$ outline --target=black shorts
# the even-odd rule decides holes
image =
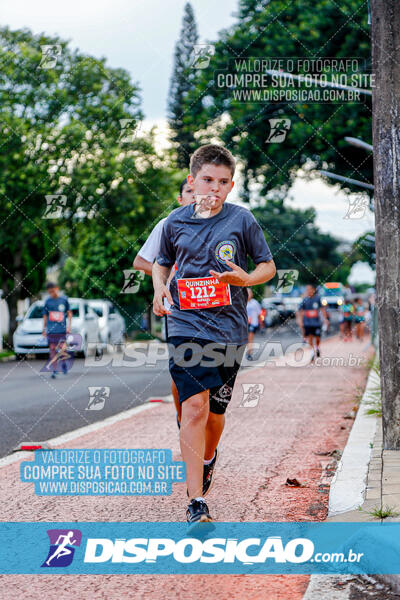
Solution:
[[[196,339],[173,336],[168,339],[170,353],[169,368],[171,376],[178,390],[180,404],[190,397],[203,391],[210,390],[209,394],[210,412],[217,414],[224,414],[231,399],[235,381],[246,346],[233,344],[218,344],[209,340]],[[204,346],[211,344],[215,351],[212,357],[203,352]]]
[[[249,324],[248,331],[251,332],[255,333],[256,332],[259,330],[259,326],[257,325],[253,325]]]
[[[47,337],[48,344],[57,345],[61,342],[65,342],[66,340],[66,333],[49,333],[48,332]]]
[[[321,326],[320,325],[316,326],[304,326],[304,337],[312,335],[313,336],[320,337],[321,335]]]

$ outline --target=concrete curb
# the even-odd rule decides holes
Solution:
[[[352,510],[357,509],[364,501],[369,462],[371,458],[372,447],[377,425],[377,418],[366,414],[367,403],[370,399],[370,390],[377,382],[377,377],[373,369],[370,370],[365,390],[358,409],[357,414],[346,445],[330,488],[328,517]]]
[[[363,504],[367,482],[368,468],[372,451],[371,445],[374,439],[377,426],[377,417],[366,414],[367,403],[370,399],[370,391],[377,381],[377,376],[371,368],[363,395],[357,413],[354,423],[330,488],[328,518],[356,509]],[[310,578],[309,584],[302,600],[334,600],[338,599],[343,600],[350,598],[350,589],[347,585],[340,588],[336,587],[338,582],[342,585],[350,582],[355,577],[351,575],[321,575],[313,574]]]

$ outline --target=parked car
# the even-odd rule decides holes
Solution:
[[[264,322],[266,327],[270,327],[280,323],[280,315],[278,310],[274,302],[270,302],[268,297],[262,300],[262,309],[266,311],[265,313]]]
[[[44,301],[36,301],[29,308],[24,317],[16,317],[19,324],[13,336],[13,345],[17,358],[21,358],[25,355],[30,354],[41,355],[49,353],[47,338],[42,336],[43,326],[43,315]],[[82,342],[79,354],[86,357],[90,352],[94,353],[98,352],[100,340],[100,335],[98,319],[96,314],[89,305],[88,301],[80,298],[68,298],[72,313],[71,334],[80,334]],[[96,344],[96,346],[89,346],[89,344]]]
[[[125,320],[113,303],[108,300],[98,299],[100,300],[95,299],[91,300],[87,300],[90,306],[98,316],[101,342],[104,344],[112,344],[121,343],[125,340],[126,330]]]
[[[271,307],[274,307],[275,309],[278,313],[279,317],[278,322],[283,322],[288,318],[288,314],[285,306],[281,298],[279,297],[270,297],[264,299],[266,306],[267,304]]]
[[[285,313],[287,317],[291,318],[295,317],[297,311],[302,300],[302,298],[300,297],[290,297],[290,296],[282,299],[285,309]]]

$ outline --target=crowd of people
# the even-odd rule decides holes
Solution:
[[[296,321],[305,342],[309,344],[313,351],[311,360],[320,356],[320,341],[322,331],[328,331],[330,324],[330,314],[323,305],[315,285],[307,285],[296,315]],[[365,327],[371,315],[371,302],[366,303],[360,295],[352,299],[347,295],[339,309],[339,336],[344,342],[351,341],[354,334],[357,340],[364,341]],[[263,330],[265,323],[265,311],[254,297],[252,290],[249,287],[247,308],[249,332],[248,339],[247,360],[254,360],[253,345],[255,333]]]

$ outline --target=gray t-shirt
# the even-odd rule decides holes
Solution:
[[[247,292],[246,287],[230,285],[232,304],[203,309],[194,309],[180,310],[176,279],[210,277],[210,269],[220,272],[232,270],[224,263],[227,258],[248,272],[247,257],[251,257],[255,264],[272,260],[272,255],[264,237],[261,227],[248,209],[226,202],[218,214],[209,218],[194,217],[194,204],[173,210],[164,224],[159,253],[157,261],[160,265],[170,267],[176,262],[177,270],[170,284],[170,289],[174,303],[167,319],[169,337],[177,336],[201,339],[221,343],[246,344],[248,339]]]

